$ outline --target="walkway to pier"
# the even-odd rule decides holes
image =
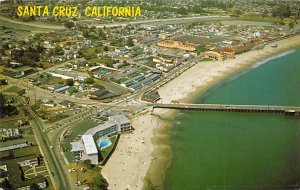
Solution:
[[[234,105],[214,104],[185,104],[179,103],[181,104],[150,104],[153,108],[153,110],[158,108],[163,109],[175,109],[182,110],[203,111],[214,111],[233,112],[246,112],[267,113],[281,113],[289,115],[300,115],[300,107],[282,106],[257,105]]]

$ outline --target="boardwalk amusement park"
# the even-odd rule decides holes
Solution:
[[[152,104],[153,108],[152,112],[156,109],[160,108],[161,109],[174,109],[181,110],[202,111],[211,111],[230,112],[243,112],[264,113],[278,113],[287,115],[298,116],[300,115],[300,107],[282,106],[257,105],[236,105],[216,104],[181,104],[177,103],[179,104]]]

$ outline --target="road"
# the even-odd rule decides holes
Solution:
[[[37,115],[33,112],[29,106],[25,104],[24,100],[21,99],[23,98],[17,97],[19,101],[23,104],[25,108],[30,114],[33,119],[34,119],[32,124],[36,139],[38,143],[46,162],[47,167],[50,173],[50,174],[54,173],[53,179],[54,177],[54,181],[52,180],[55,189],[60,190],[66,190],[71,189],[67,175],[65,172],[64,168],[59,160],[57,155],[56,152],[51,149],[51,145],[49,141],[48,137],[43,131],[44,129],[43,124]]]
[[[233,17],[227,16],[194,16],[190,17],[176,18],[162,19],[158,19],[140,20],[136,21],[112,23],[100,24],[91,24],[91,26],[94,26],[98,28],[102,28],[104,27],[108,28],[121,26],[134,25],[141,25],[139,24],[146,25],[153,25],[172,24],[180,24],[198,22],[212,21],[223,20],[227,20],[234,19]]]
[[[61,25],[54,25],[38,23],[27,22],[23,22],[11,19],[6,17],[0,16],[0,23],[1,21],[1,20],[15,24],[27,26],[39,28],[43,29],[54,30],[61,30],[65,29],[65,27]]]

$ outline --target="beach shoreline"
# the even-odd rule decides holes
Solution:
[[[132,133],[122,135],[115,151],[110,159],[104,167],[102,171],[103,175],[108,181],[109,185],[109,189],[148,189],[148,187],[153,186],[157,189],[162,189],[166,170],[171,165],[170,161],[172,154],[170,143],[170,133],[172,126],[172,120],[174,119],[176,111],[164,110],[155,110],[154,115],[150,115],[149,111],[132,118],[132,124],[135,129]],[[202,94],[212,87],[233,76],[249,69],[260,62],[278,54],[289,50],[300,45],[300,36],[296,36],[291,38],[286,39],[275,42],[268,45],[262,50],[256,50],[237,55],[235,59],[222,61],[200,62],[166,84],[158,90],[162,98],[160,102],[165,103],[169,103],[173,100],[177,100],[182,103],[188,103],[193,101]],[[278,48],[272,48],[271,44],[278,44]]]

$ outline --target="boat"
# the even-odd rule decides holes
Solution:
[[[278,44],[274,44],[272,45],[270,46],[274,48],[278,47]]]

